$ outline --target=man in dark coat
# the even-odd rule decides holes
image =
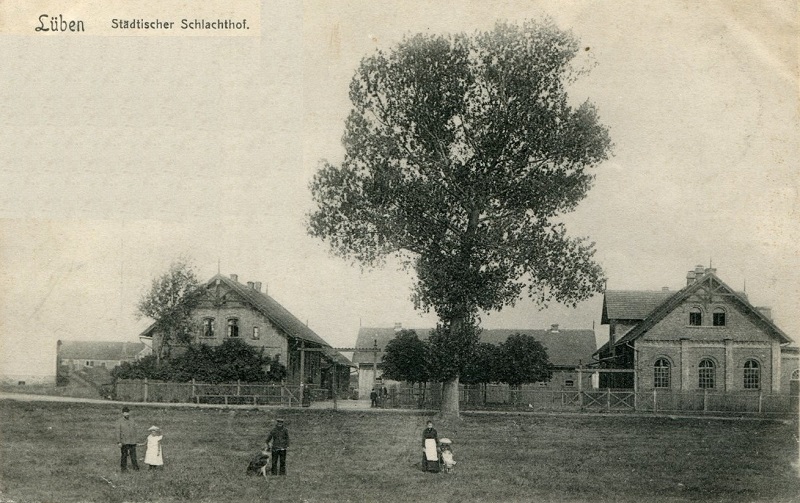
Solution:
[[[121,472],[127,472],[127,459],[130,458],[133,469],[137,471],[139,470],[136,451],[137,439],[137,426],[134,420],[130,418],[130,410],[126,405],[122,410],[122,417],[116,422],[116,433],[118,444],[121,450],[120,467]]]
[[[371,407],[377,407],[377,404],[378,394],[376,389],[372,389],[371,393],[370,394],[371,403]]]
[[[276,425],[269,434],[266,440],[267,445],[271,448],[272,459],[271,470],[272,475],[286,475],[286,454],[289,444],[289,437],[288,430],[285,428],[283,419],[276,419]]]

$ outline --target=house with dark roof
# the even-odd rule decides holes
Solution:
[[[191,315],[197,329],[193,342],[214,346],[222,344],[226,339],[238,339],[258,348],[263,348],[270,357],[277,357],[287,370],[287,384],[308,384],[331,390],[336,382],[341,391],[348,390],[351,361],[334,349],[322,338],[270,296],[262,291],[262,282],[239,283],[237,275],[233,274],[229,277],[217,274],[201,287],[204,293],[200,302]],[[154,349],[159,348],[159,335],[154,323],[139,336],[144,340],[150,341]]]
[[[605,291],[602,312],[602,323],[609,325],[609,341],[598,350],[595,356],[601,368],[624,370],[628,372],[600,373],[600,388],[633,388],[638,391],[666,390],[683,391],[766,393],[788,392],[800,379],[798,348],[791,345],[794,341],[773,322],[770,308],[752,306],[745,293],[734,291],[717,276],[716,269],[697,266],[687,274],[685,287],[678,291],[664,289],[656,291]]]
[[[538,330],[530,329],[485,329],[481,331],[480,341],[497,345],[504,342],[510,335],[517,333],[528,335],[539,341],[547,350],[549,360],[554,367],[553,376],[549,382],[536,384],[544,389],[578,388],[578,368],[593,362],[592,356],[597,347],[594,330],[574,329],[564,329],[555,324],[549,329]],[[399,323],[392,328],[388,327],[378,328],[360,328],[355,346],[359,349],[353,353],[353,363],[359,368],[359,397],[367,397],[377,381],[382,382],[382,360],[384,353],[383,349],[403,328]],[[421,340],[427,340],[432,328],[413,329]],[[587,373],[583,373],[581,386],[585,388],[591,387],[591,376]]]

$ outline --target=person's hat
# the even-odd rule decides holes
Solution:
[[[441,440],[440,438],[440,444],[452,444],[452,442],[450,439],[446,438],[442,438]]]
[[[148,431],[158,431],[161,429],[157,426],[154,425],[149,428],[148,427]]]
[[[124,413],[126,412],[130,412],[130,409],[126,406],[122,408],[122,412]]]
[[[285,422],[284,421],[284,419],[283,418],[280,418],[276,419],[276,422],[281,423]]]

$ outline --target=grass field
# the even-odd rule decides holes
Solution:
[[[455,424],[436,424],[439,434],[453,439],[457,470],[453,475],[421,473],[421,432],[427,417],[409,413],[309,410],[204,409],[133,406],[132,413],[145,437],[146,428],[155,423],[164,429],[165,471],[119,473],[119,453],[112,429],[121,407],[112,405],[4,401],[0,401],[0,502],[250,502],[277,501],[314,502],[347,501],[357,502],[566,501],[594,502],[731,501],[800,501],[800,481],[791,465],[798,455],[794,424],[774,422],[598,416],[468,415]],[[288,456],[287,478],[252,478],[245,475],[246,462],[256,453],[278,413],[286,419],[292,442]]]

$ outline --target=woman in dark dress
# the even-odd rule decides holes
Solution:
[[[423,431],[422,435],[423,457],[422,467],[424,471],[439,471],[439,465],[438,461],[435,463],[428,461],[425,451],[426,440],[433,439],[436,445],[437,455],[438,457],[439,443],[438,434],[431,421],[430,420],[426,422],[426,427]]]

